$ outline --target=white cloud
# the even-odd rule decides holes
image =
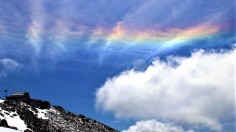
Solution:
[[[156,60],[143,72],[132,70],[125,71],[119,75],[107,80],[103,86],[99,88],[96,94],[96,106],[105,111],[114,113],[117,118],[147,119],[154,118],[192,125],[198,125],[210,128],[210,129],[218,131],[222,130],[221,120],[231,118],[234,116],[235,97],[235,90],[234,86],[235,76],[234,62],[236,53],[235,49],[230,51],[218,53],[214,52],[208,53],[202,50],[193,53],[191,57],[187,58],[181,57],[169,57],[167,62]]]
[[[0,66],[2,66],[2,69],[0,71],[0,77],[4,77],[8,75],[9,73],[19,70],[23,67],[23,65],[18,63],[17,61],[7,58],[3,58],[5,59],[0,60]]]
[[[193,130],[189,130],[185,131],[182,127],[169,124],[165,124],[157,121],[154,119],[150,120],[143,121],[145,120],[139,121],[134,125],[129,127],[128,130],[121,131],[124,132],[194,132]]]

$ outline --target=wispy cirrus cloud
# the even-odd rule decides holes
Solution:
[[[0,24],[5,28],[1,32],[8,32],[0,37],[2,52],[2,54],[14,54],[14,56],[19,56],[28,57],[35,62],[41,59],[51,59],[51,62],[56,62],[65,56],[76,56],[80,54],[88,56],[92,55],[95,63],[105,64],[103,63],[114,57],[122,59],[124,53],[130,58],[126,58],[131,61],[122,63],[128,63],[138,58],[145,59],[151,59],[164,53],[178,48],[189,47],[189,53],[192,49],[201,48],[216,48],[231,45],[234,40],[232,29],[233,24],[231,17],[233,7],[230,0],[222,4],[222,1],[216,1],[210,4],[203,1],[192,1],[182,0],[177,2],[172,0],[165,1],[161,0],[157,1],[153,0],[149,1],[143,0],[132,0],[128,2],[122,0],[118,2],[114,1],[106,1],[100,0],[96,1],[78,1],[74,0],[70,1],[65,0],[59,1],[50,1],[40,0],[36,2],[26,1],[18,3],[12,1],[8,2],[1,2]],[[212,7],[198,10],[201,6]],[[8,23],[8,21],[14,21],[18,20],[14,23]],[[22,5],[21,8],[17,8],[18,4]]]
[[[29,3],[29,4],[31,15],[30,13],[31,22],[28,27],[26,37],[28,40],[29,44],[30,44],[34,47],[36,55],[37,54],[39,54],[43,43],[43,37],[47,20],[46,20],[47,18],[43,3],[43,0],[38,0],[40,1]]]
[[[9,76],[8,75],[8,74],[21,70],[24,66],[16,61],[12,59],[8,58],[3,58],[5,59],[1,59],[0,62],[1,69],[0,72],[0,78],[3,77]]]
[[[181,28],[187,27],[201,23],[209,22],[217,24],[224,22],[228,22],[233,19],[229,17],[228,16],[228,14],[233,15],[232,11],[234,2],[232,0],[228,1],[225,3],[221,1],[216,1],[209,3],[203,2],[205,1],[184,0],[178,1],[172,0],[168,0],[164,1],[160,0],[156,1],[157,0],[151,0],[143,3],[142,6],[137,7],[135,11],[127,13],[125,17],[118,23],[120,23],[127,26],[128,27],[140,28],[155,27],[161,29],[165,29],[171,27],[183,27]],[[226,13],[227,17],[223,17]],[[198,10],[201,8],[203,10]],[[209,7],[210,8],[205,8],[205,7]],[[226,6],[223,5],[228,5]]]

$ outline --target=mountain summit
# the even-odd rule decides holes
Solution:
[[[110,127],[95,120],[80,114],[75,114],[68,111],[59,106],[52,106],[48,101],[44,101],[30,98],[29,93],[25,92],[17,92],[6,98],[6,100],[1,100],[0,105],[0,120],[1,118],[0,127],[6,127],[17,130],[27,132],[84,132],[118,132],[118,131]]]

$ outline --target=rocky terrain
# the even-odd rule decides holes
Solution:
[[[2,126],[5,127],[16,129],[23,132],[23,131],[44,132],[116,132],[118,131],[97,121],[80,114],[77,115],[63,109],[62,107],[58,106],[50,106],[50,108],[46,109],[40,109],[36,107],[34,107],[22,102],[10,101],[2,101],[0,104],[0,117]],[[7,125],[4,126],[4,120],[7,121]]]

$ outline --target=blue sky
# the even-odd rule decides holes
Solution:
[[[27,1],[7,0],[9,1],[0,1],[0,90],[7,89],[10,93],[16,91],[29,91],[32,97],[47,100],[56,105],[60,105],[70,111],[83,114],[118,129],[132,131],[128,127],[138,128],[144,124],[153,129],[162,129],[154,127],[158,123],[171,130],[178,127],[177,131],[185,131],[190,130],[199,131],[203,130],[216,131],[229,131],[233,129],[235,115],[234,110],[235,103],[234,94],[234,79],[235,35],[235,1],[210,0],[206,1],[182,0],[178,1],[172,0],[121,0],[117,1],[101,0],[94,1],[82,0],[71,0],[51,1],[47,0]],[[225,104],[219,109],[217,102]],[[176,107],[176,116],[172,113]],[[221,79],[228,80],[222,83]],[[154,107],[159,105],[162,109]],[[198,96],[192,93],[198,93]],[[230,113],[225,115],[222,113]]]

